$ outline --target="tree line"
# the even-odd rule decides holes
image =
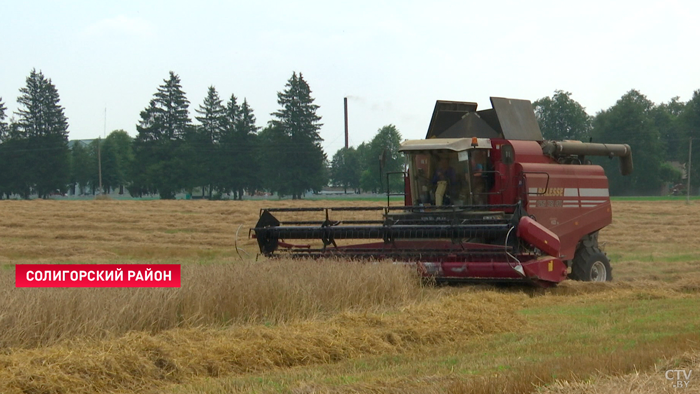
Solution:
[[[197,124],[190,118],[189,103],[178,76],[173,72],[164,80],[140,115],[135,139],[123,130],[115,130],[103,140],[97,139],[86,144],[81,141],[68,141],[68,123],[55,86],[40,71],[32,70],[18,99],[19,109],[11,120],[7,121],[6,107],[0,99],[0,197],[15,195],[28,199],[32,193],[44,198],[56,193],[99,193],[100,178],[103,193],[113,190],[126,191],[133,196],[156,194],[165,199],[174,198],[176,193],[200,188],[210,198],[227,194],[239,199],[248,191],[266,190],[299,199],[307,190],[319,190],[328,183],[327,157],[321,146],[320,129],[322,125],[308,84],[301,73],[294,73],[278,96],[279,110],[272,114],[274,119],[262,130],[257,126],[253,109],[245,98],[241,103],[233,93],[225,102],[214,87],[209,87],[205,99],[194,111]]]
[[[603,166],[609,179],[611,193],[617,195],[646,194],[657,195],[665,184],[680,184],[682,173],[678,166],[688,169],[690,141],[695,141],[692,145],[692,158],[700,158],[700,90],[696,90],[689,101],[683,103],[677,96],[665,103],[655,104],[639,91],[633,89],[623,95],[614,105],[591,116],[580,104],[571,98],[572,93],[558,90],[550,97],[541,98],[533,103],[537,119],[545,139],[591,141],[601,143],[630,144],[633,153],[634,171],[630,176],[620,176],[617,160],[595,157],[592,161]],[[700,184],[700,165],[691,165],[691,182],[695,191]]]
[[[0,96],[0,198],[15,195],[28,199],[33,193],[44,199],[55,193],[92,194],[117,191],[137,197],[156,194],[165,199],[175,198],[176,193],[200,189],[203,197],[213,199],[227,195],[238,200],[257,191],[265,191],[300,198],[308,191],[318,191],[329,185],[352,191],[384,192],[388,186],[394,191],[402,191],[402,176],[387,177],[386,173],[402,171],[404,161],[398,151],[402,138],[396,127],[390,124],[379,129],[373,139],[356,147],[340,148],[329,161],[321,145],[320,129],[322,125],[310,87],[301,73],[294,72],[277,97],[279,108],[265,127],[257,127],[254,111],[245,98],[241,101],[233,94],[223,100],[214,86],[210,86],[202,103],[190,114],[190,105],[177,74],[170,72],[141,113],[134,139],[125,130],[115,130],[102,140],[68,142],[68,123],[56,87],[40,71],[32,70],[17,100],[18,109],[10,120]],[[680,182],[681,173],[671,162],[687,165],[689,138],[699,139],[693,147],[695,158],[700,157],[700,89],[687,103],[675,98],[666,103],[656,105],[635,89],[626,93],[611,107],[592,116],[566,92],[557,90],[552,96],[534,101],[533,107],[545,139],[631,144],[636,168],[630,177],[620,177],[614,161],[601,158],[593,159],[606,168],[612,194],[657,194],[663,184]],[[700,180],[700,165],[695,165],[691,175],[695,186]]]
[[[177,74],[170,72],[141,113],[134,139],[125,130],[115,130],[104,139],[68,141],[68,123],[55,86],[40,71],[32,70],[18,99],[19,109],[7,123],[6,108],[0,97],[0,198],[15,195],[28,199],[32,193],[45,198],[55,193],[88,194],[108,193],[114,190],[137,197],[156,194],[165,199],[175,198],[176,193],[200,189],[204,197],[212,199],[227,195],[240,200],[247,193],[265,191],[298,198],[308,191],[319,191],[330,183],[328,179],[344,177],[347,187],[378,192],[382,187],[382,173],[401,170],[402,166],[398,152],[401,136],[394,125],[382,127],[371,143],[363,143],[357,150],[362,158],[352,170],[362,176],[362,183],[351,181],[349,176],[331,165],[321,145],[320,129],[322,125],[310,87],[302,74],[294,72],[282,91],[277,94],[279,109],[271,114],[274,118],[263,128],[258,127],[253,109],[244,97],[242,103],[233,93],[224,101],[214,86],[210,86],[203,101],[194,111],[194,122],[190,114],[190,105]]]

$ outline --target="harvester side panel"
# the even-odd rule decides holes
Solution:
[[[521,163],[516,165],[522,173],[524,181],[523,190],[525,197],[527,212],[559,237],[561,244],[561,258],[568,261],[573,258],[579,240],[586,235],[601,229],[613,222],[608,191],[608,182],[602,167],[594,165],[570,165]]]

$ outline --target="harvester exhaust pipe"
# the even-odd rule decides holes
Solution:
[[[571,142],[544,141],[541,146],[544,154],[555,158],[559,157],[572,155],[583,156],[589,155],[594,156],[605,156],[612,157],[616,156],[620,158],[620,170],[622,175],[628,175],[632,173],[633,169],[632,153],[629,145],[625,144],[611,144],[593,143]]]

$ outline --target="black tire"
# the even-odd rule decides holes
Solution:
[[[609,260],[605,254],[596,247],[580,247],[577,251],[573,260],[571,278],[576,280],[585,281],[595,281],[600,282],[612,280],[612,271]]]

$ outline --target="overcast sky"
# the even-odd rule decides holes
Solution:
[[[552,95],[555,89],[566,90],[592,114],[612,106],[625,92],[636,88],[657,104],[678,96],[686,102],[700,86],[700,2],[696,1],[489,1],[219,1],[0,1],[0,96],[12,114],[17,108],[16,100],[32,68],[42,71],[56,85],[70,125],[70,140],[102,136],[105,108],[107,131],[123,129],[135,136],[139,115],[171,70],[179,75],[188,98],[192,118],[210,85],[214,85],[223,99],[235,94],[240,99],[246,98],[256,114],[259,126],[264,126],[278,107],[276,93],[282,90],[293,71],[302,72],[312,89],[324,125],[321,132],[328,157],[343,146],[343,97],[349,97],[350,144],[354,146],[370,139],[381,126],[394,123],[406,139],[424,138],[435,100],[475,101],[481,109],[490,108],[490,95],[533,100]]]

